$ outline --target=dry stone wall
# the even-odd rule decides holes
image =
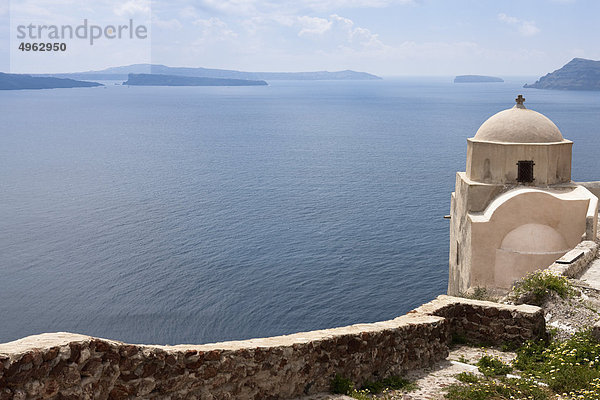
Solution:
[[[512,344],[516,345],[532,339],[545,338],[546,332],[543,310],[537,306],[525,305],[514,306],[485,301],[481,301],[447,296],[439,296],[436,300],[423,305],[412,312],[444,317],[449,321],[451,329],[451,335],[455,340],[459,338],[471,343],[487,344],[491,345]]]
[[[0,399],[284,399],[328,390],[332,378],[338,373],[360,384],[366,380],[374,380],[428,366],[447,357],[449,344],[453,333],[460,332],[475,340],[491,338],[499,343],[505,340],[523,341],[544,334],[544,319],[539,308],[531,306],[512,306],[442,296],[406,315],[387,321],[269,338],[201,345],[155,346],[130,344],[69,333],[50,333],[33,336],[0,345]]]

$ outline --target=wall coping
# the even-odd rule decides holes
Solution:
[[[377,332],[424,324],[438,323],[443,322],[444,318],[432,315],[410,313],[390,320],[371,323],[356,324],[348,326],[320,330],[310,331],[272,337],[256,338],[244,340],[220,342],[204,344],[153,345],[143,344],[135,344],[135,346],[145,349],[158,349],[170,352],[178,352],[190,350],[203,351],[219,350],[224,351],[231,351],[247,349],[284,347],[324,340],[347,335],[355,335],[361,333]],[[129,343],[68,332],[56,332],[54,333],[46,333],[30,336],[6,343],[0,343],[0,355],[13,356],[36,349],[47,349],[52,347],[63,346],[76,342],[86,342],[99,339],[106,342],[117,345],[125,345]]]
[[[512,305],[488,301],[471,299],[446,295],[441,295],[432,301],[424,304],[408,313],[417,313],[433,315],[442,308],[464,304],[482,307],[492,307],[500,310],[515,311],[532,316],[541,311],[541,308],[537,306],[525,304],[517,305]]]
[[[362,323],[341,327],[296,333],[287,335],[203,344],[154,345],[150,344],[134,344],[139,348],[148,350],[157,349],[169,352],[178,352],[190,350],[203,351],[219,350],[224,351],[231,351],[247,349],[284,347],[329,339],[340,336],[389,330],[415,325],[443,322],[444,318],[434,314],[442,308],[463,304],[481,307],[492,307],[501,310],[515,311],[529,315],[533,315],[539,312],[540,308],[532,305],[511,305],[444,295],[440,295],[435,299],[416,308],[406,314],[390,320],[371,323]],[[44,349],[63,346],[76,342],[86,342],[98,339],[116,345],[124,345],[124,342],[68,332],[54,332],[29,336],[13,341],[5,343],[0,343],[0,354],[7,356],[15,356],[33,349]]]
[[[570,278],[576,278],[587,270],[591,261],[598,255],[598,243],[589,240],[580,242],[573,250],[578,250],[583,251],[583,256],[568,264],[563,264],[555,262],[545,269],[547,271],[556,275],[561,275]]]

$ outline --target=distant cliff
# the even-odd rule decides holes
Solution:
[[[382,79],[380,77],[367,73],[348,70],[332,72],[325,71],[305,72],[248,72],[231,70],[183,67],[169,67],[164,65],[150,64],[134,64],[134,65],[114,67],[98,71],[90,71],[77,73],[44,75],[58,77],[78,79],[115,80],[123,80],[128,79],[128,74],[158,74],[179,76],[230,79],[263,80],[372,80]]]
[[[523,86],[526,88],[548,89],[571,90],[600,90],[600,61],[591,60],[579,58],[575,58],[561,68],[542,77],[533,84],[527,84]]]
[[[102,84],[94,82],[81,81],[70,79],[64,79],[53,77],[39,77],[22,74],[14,74],[0,73],[0,90],[11,90],[34,89],[70,88],[81,87],[90,87],[103,86]]]
[[[128,80],[123,83],[125,85],[152,86],[250,86],[267,85],[266,81],[258,80],[228,79],[180,76],[156,74],[134,74],[132,73],[128,75]]]
[[[456,76],[454,80],[454,83],[471,83],[492,82],[504,82],[504,80],[500,78],[496,77],[489,76],[475,75],[459,75],[461,76]]]

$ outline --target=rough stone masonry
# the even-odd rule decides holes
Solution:
[[[472,340],[499,344],[507,341],[520,342],[545,335],[545,323],[541,309],[531,306],[508,306],[495,303],[441,296],[406,315],[388,321],[268,338],[200,345],[155,346],[130,344],[69,333],[50,333],[33,336],[0,345],[0,399],[131,399],[136,398],[159,399],[284,399],[328,390],[332,378],[338,373],[360,384],[368,379],[377,379],[429,366],[447,357],[449,344],[453,333],[459,332]]]

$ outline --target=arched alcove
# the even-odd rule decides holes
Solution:
[[[495,286],[509,288],[514,281],[533,271],[547,267],[567,252],[570,248],[566,240],[560,232],[550,226],[537,223],[528,223],[517,227],[506,234],[502,241],[500,248],[496,250],[496,257],[494,271]]]

